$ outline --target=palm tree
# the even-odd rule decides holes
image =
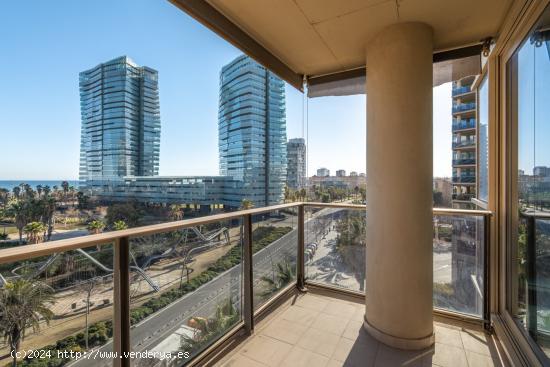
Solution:
[[[18,186],[15,187],[14,186],[12,190],[15,197],[17,200],[20,196],[21,190],[22,189]]]
[[[25,338],[25,330],[31,327],[34,333],[40,331],[40,322],[42,318],[48,325],[53,316],[53,313],[50,308],[54,300],[54,293],[52,288],[41,282],[34,282],[24,279],[19,279],[13,282],[7,282],[0,290],[0,312],[2,316],[0,319],[0,329],[3,333],[4,339],[8,342],[13,358],[12,366],[17,367],[17,352],[20,346],[21,340]]]
[[[46,229],[46,226],[41,222],[33,222],[26,224],[23,230],[27,235],[27,240],[29,244],[36,244],[43,241],[43,235]]]
[[[284,260],[283,262],[277,263],[276,268],[276,274],[273,274],[273,277],[263,276],[260,279],[268,285],[268,289],[261,296],[267,296],[272,294],[283,287],[288,284],[293,280],[295,276],[293,267],[288,261]]]
[[[245,210],[250,209],[254,207],[254,204],[252,200],[244,198],[243,200],[242,198],[241,204],[239,209],[241,210]]]
[[[124,230],[128,228],[128,225],[122,220],[118,220],[113,223],[113,228],[115,231]]]
[[[215,316],[212,318],[207,319],[195,317],[189,320],[189,324],[193,326],[197,331],[193,337],[183,336],[181,342],[180,349],[192,353],[198,351],[208,344],[214,339],[218,337],[235,325],[238,320],[239,315],[229,297],[226,300],[217,305]]]
[[[23,231],[24,227],[26,226],[29,220],[29,211],[27,206],[23,201],[19,200],[15,200],[10,203],[6,211],[7,216],[13,217],[15,226],[18,230],[19,236],[19,242],[22,243]],[[16,195],[19,196],[19,194]]]
[[[94,220],[88,224],[87,228],[90,234],[100,234],[105,227],[105,223],[99,220]]]
[[[169,211],[169,217],[173,220],[175,221],[180,220],[183,218],[182,207],[183,209],[182,205],[178,204],[174,204],[170,206]]]
[[[47,238],[48,242],[51,238],[51,235],[53,231],[54,221],[54,215],[56,208],[57,204],[56,199],[52,196],[48,195],[44,195],[42,201],[43,215],[42,219],[47,225]]]

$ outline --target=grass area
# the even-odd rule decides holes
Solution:
[[[14,226],[5,226],[0,227],[0,233],[4,233],[4,232],[8,234],[16,234],[18,233],[18,229]]]

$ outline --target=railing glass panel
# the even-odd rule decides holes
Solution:
[[[259,308],[279,293],[283,289],[296,281],[296,263],[298,248],[298,210],[294,207],[252,216],[252,232],[253,274],[252,278],[253,286],[253,297],[254,311]]]
[[[3,333],[11,335],[1,344],[2,355],[10,356],[11,345],[18,345],[13,354],[19,357],[18,365],[45,365],[36,362],[47,361],[48,366],[63,366],[71,363],[75,366],[105,366],[113,364],[110,357],[98,352],[94,361],[81,358],[83,352],[97,350],[108,353],[113,351],[112,341],[113,331],[113,245],[105,245],[59,253],[0,265],[2,284],[0,291],[1,310],[10,316],[2,316]]]
[[[483,216],[465,215],[453,215],[439,214],[434,216],[433,258],[434,278],[434,307],[456,312],[472,315],[478,317],[483,318],[485,290],[485,224]]]
[[[305,226],[305,249],[304,258],[306,269],[306,277],[309,282],[319,283],[355,291],[365,292],[366,230],[366,213],[365,209],[324,208],[307,206],[305,214],[306,221]]]
[[[132,366],[149,366],[154,358],[156,363],[161,363],[160,357],[170,354],[174,359],[170,361],[171,365],[182,365],[214,342],[242,320],[242,282],[243,234],[242,219],[237,219],[214,222],[146,236],[132,237],[130,241],[130,297],[131,349],[135,352],[153,352],[152,357],[132,359]]]

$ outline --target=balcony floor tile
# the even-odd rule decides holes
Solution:
[[[480,331],[464,328],[462,324],[452,324],[438,321],[433,323],[437,341],[434,346],[421,351],[408,351],[392,348],[378,342],[365,331],[362,325],[364,306],[361,302],[352,302],[311,292],[304,295],[298,295],[274,311],[257,325],[255,334],[243,341],[227,355],[218,362],[216,366],[274,367],[283,366],[332,367],[366,367],[381,366],[385,367],[402,366],[412,367],[447,366],[485,367],[502,366],[493,339]]]

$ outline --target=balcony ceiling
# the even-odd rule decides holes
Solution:
[[[400,22],[420,21],[431,25],[434,30],[435,51],[459,47],[479,42],[483,38],[496,35],[513,0],[333,0],[206,0],[216,9],[284,63],[297,74],[316,75],[327,74],[365,66],[365,46],[376,33],[392,24]]]

